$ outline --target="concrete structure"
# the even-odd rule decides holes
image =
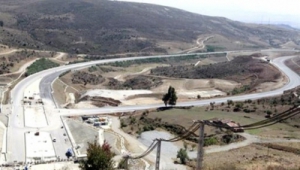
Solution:
[[[47,161],[52,160],[56,160],[56,156],[53,145],[52,139],[49,133],[45,132],[39,132],[38,136],[36,132],[28,132],[26,133],[25,133],[26,153],[26,162],[28,162],[40,160]]]
[[[71,104],[75,104],[75,97],[74,93],[68,93],[69,99],[69,103]]]
[[[24,90],[24,98],[30,99],[32,100],[36,100],[41,99],[41,98],[39,94],[40,92],[39,87],[41,79],[41,78],[35,81]]]
[[[45,113],[44,112],[43,106],[36,105],[34,106],[24,106],[24,110],[25,126],[28,127],[46,127],[48,124]]]
[[[104,130],[103,129],[99,129],[97,138],[100,145],[103,145],[104,143]]]

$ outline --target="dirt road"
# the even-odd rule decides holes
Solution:
[[[209,39],[213,38],[213,36],[209,36],[204,39],[202,37],[197,39],[196,44],[197,42],[197,46],[189,49],[187,49],[181,52],[182,53],[190,53],[194,52],[198,50],[201,50],[205,48],[205,46],[204,42],[209,40]]]
[[[51,58],[50,59],[60,63],[65,64],[69,62],[67,61],[63,61],[62,58],[66,55],[68,54],[62,52],[58,52],[58,53],[55,57]]]
[[[26,71],[27,67],[28,67],[36,61],[38,59],[33,59],[35,60],[32,60],[26,63],[19,68],[20,69],[15,72],[9,73],[8,73],[0,75],[0,76],[4,76],[16,74],[22,74]]]
[[[246,133],[242,133],[238,135],[240,135],[246,138],[247,139],[241,142],[233,143],[232,143],[228,145],[224,146],[212,146],[205,149],[205,153],[212,153],[228,151],[232,149],[235,149],[247,146],[254,143],[285,143],[285,142],[289,143],[296,142],[300,142],[300,140],[295,140],[281,139],[267,138],[263,138],[253,135],[251,135]]]
[[[10,49],[12,50],[3,51],[5,52],[0,52],[0,55],[6,55],[17,52],[17,51],[21,51],[17,49]]]

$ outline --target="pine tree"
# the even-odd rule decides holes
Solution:
[[[167,106],[168,102],[168,101],[170,97],[168,93],[167,93],[163,96],[162,100],[164,101],[165,106]]]
[[[176,105],[177,99],[177,97],[175,89],[173,87],[169,87],[171,88],[170,92],[169,105],[173,105],[172,106]]]
[[[175,88],[174,89],[171,85],[168,90],[168,93],[167,93],[163,96],[162,101],[164,101],[165,106],[167,106],[167,104],[172,105],[176,105],[176,102],[178,98],[177,97],[176,93]]]

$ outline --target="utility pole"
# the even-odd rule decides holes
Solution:
[[[203,164],[204,149],[203,150],[204,142],[204,122],[200,121],[199,120],[200,125],[199,132],[198,149],[197,158],[197,166],[196,170],[202,170],[203,166],[202,162]]]
[[[157,139],[157,150],[156,159],[155,170],[159,170],[160,166],[160,160],[161,146],[161,140],[159,139]]]
[[[128,166],[129,168],[128,164],[129,166],[129,156],[127,155],[125,156],[124,157],[125,161],[125,165],[124,169],[127,170],[129,170]]]

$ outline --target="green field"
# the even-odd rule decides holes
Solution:
[[[193,107],[195,108],[187,109],[173,109],[165,111],[156,112],[152,112],[149,116],[150,118],[154,118],[156,117],[161,118],[166,121],[175,123],[176,124],[180,124],[184,126],[188,126],[193,120],[206,120],[214,118],[225,119],[229,119],[238,122],[243,125],[253,123],[262,120],[263,118],[262,116],[254,115],[250,115],[246,113],[236,112],[228,112],[219,110],[205,111],[205,108],[201,107]],[[248,116],[251,118],[246,118],[243,116]]]
[[[33,74],[50,68],[57,67],[60,65],[50,60],[45,58],[42,58],[36,61],[31,65],[27,68],[27,70],[25,74],[25,76],[28,76]]]

